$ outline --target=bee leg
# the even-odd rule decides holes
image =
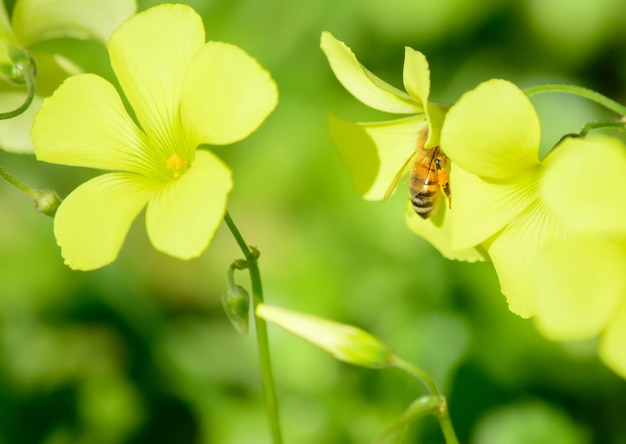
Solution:
[[[448,202],[449,207],[451,208],[451,195],[449,183],[449,175],[447,170],[442,167],[441,163],[437,160],[435,164],[437,172],[437,181],[442,191]]]

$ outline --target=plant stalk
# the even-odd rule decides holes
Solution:
[[[265,320],[256,316],[256,307],[263,302],[263,293],[260,273],[257,261],[258,255],[254,254],[248,246],[239,231],[236,225],[228,212],[225,212],[224,219],[235,240],[243,253],[247,262],[250,275],[254,309],[252,311],[254,317],[258,349],[259,353],[263,387],[265,402],[274,444],[282,444],[282,435],[279,420],[278,409],[278,405],[272,369],[271,365],[267,327]]]

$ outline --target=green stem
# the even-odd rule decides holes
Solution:
[[[35,94],[35,82],[34,77],[28,76],[26,78],[27,94],[26,98],[22,104],[17,108],[13,110],[4,113],[0,113],[0,120],[4,120],[12,118],[17,116],[21,114],[28,109],[34,98]]]
[[[0,176],[4,179],[9,183],[24,193],[32,199],[36,199],[38,191],[26,185],[17,179],[0,166]]]
[[[599,104],[604,107],[617,113],[622,116],[626,116],[626,106],[623,105],[595,91],[583,87],[566,84],[546,84],[525,88],[524,92],[529,96],[542,93],[551,92],[562,92],[577,95],[586,98]]]
[[[256,307],[263,302],[263,294],[260,273],[258,266],[257,259],[258,255],[251,250],[246,243],[228,212],[226,212],[224,219],[235,240],[243,253],[247,262],[250,275],[254,308],[252,311],[254,315],[257,340],[257,344],[259,351],[261,370],[265,401],[270,423],[270,427],[274,444],[278,444],[282,443],[282,437],[278,415],[278,406],[270,358],[269,345],[267,331],[267,324],[264,320],[256,316]]]
[[[61,202],[61,200],[55,192],[51,190],[38,190],[30,187],[23,183],[7,172],[4,168],[0,167],[0,176],[12,185],[21,191],[33,200],[37,211],[53,218]]]
[[[423,383],[433,395],[439,399],[439,405],[435,415],[439,421],[441,429],[447,444],[458,444],[459,442],[452,425],[446,398],[439,390],[433,379],[425,372],[421,369],[397,357],[395,357],[392,364],[397,367],[406,371],[415,377]]]

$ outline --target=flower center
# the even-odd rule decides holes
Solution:
[[[172,177],[175,179],[179,178],[188,168],[188,161],[180,157],[177,153],[173,153],[166,162],[166,168],[172,172]]]

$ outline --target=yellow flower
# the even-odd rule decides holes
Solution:
[[[448,106],[428,102],[430,91],[430,73],[427,61],[423,54],[410,48],[405,48],[403,79],[406,92],[399,90],[376,76],[359,63],[352,51],[342,42],[338,41],[329,32],[323,32],[321,39],[321,46],[327,57],[331,67],[338,79],[349,92],[365,104],[375,109],[389,113],[410,115],[393,121],[358,123],[347,122],[332,116],[330,120],[330,134],[338,153],[345,165],[353,185],[358,193],[368,200],[386,200],[395,190],[398,184],[415,162],[418,148],[430,149],[439,146],[440,130]],[[451,259],[474,261],[484,259],[483,255],[474,248],[459,250],[452,248],[450,240],[450,211],[441,194],[433,213],[426,221],[417,215],[408,199],[405,214],[409,228],[430,242],[445,256]],[[454,174],[454,164],[450,175]]]
[[[244,51],[233,45],[205,40],[203,23],[195,11],[186,5],[159,5],[130,18],[112,34],[108,47],[112,66],[136,121],[128,113],[115,87],[105,80],[93,74],[83,74],[71,77],[50,97],[46,99],[36,118],[32,133],[37,158],[42,161],[113,171],[83,183],[62,202],[55,216],[55,234],[66,262],[72,268],[86,270],[99,268],[115,260],[131,223],[147,204],[146,225],[149,238],[157,250],[182,259],[198,257],[208,245],[224,214],[228,194],[232,186],[230,170],[213,154],[197,147],[202,144],[218,145],[229,144],[245,138],[259,126],[277,104],[277,88],[269,74]]]
[[[7,120],[0,121],[0,149],[18,153],[33,153],[33,148],[29,133],[35,114],[41,105],[42,97],[49,95],[67,76],[69,67],[73,72],[78,69],[57,53],[42,49],[42,45],[54,39],[69,38],[86,40],[90,39],[105,45],[113,30],[136,11],[136,0],[16,0],[10,18],[3,1],[0,5],[0,74],[7,80],[23,84],[24,76],[21,66],[32,57],[37,64],[36,87],[37,94],[27,110],[18,116]],[[0,81],[0,112],[12,111],[24,103],[27,95],[23,86],[17,87]]]

